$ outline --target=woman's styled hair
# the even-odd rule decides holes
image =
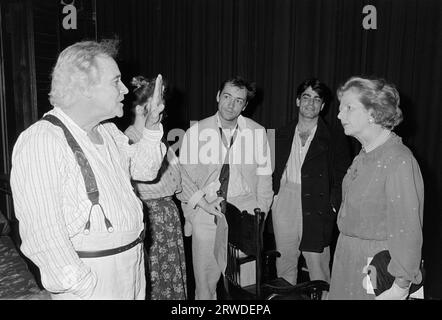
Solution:
[[[403,119],[402,111],[399,107],[400,101],[400,96],[394,84],[390,83],[383,79],[379,78],[373,78],[373,79],[358,77],[350,77],[343,85],[338,88],[337,93],[338,100],[340,100],[344,92],[353,89],[359,93],[359,100],[368,111],[372,110],[372,116],[376,124],[378,124],[387,129],[391,130],[399,124]]]
[[[73,91],[81,90],[99,82],[100,76],[96,58],[100,56],[115,58],[117,56],[119,40],[102,40],[101,42],[89,41],[84,41],[76,43],[64,49],[60,54],[52,73],[51,90],[49,94],[50,103],[54,106],[63,107],[68,103]]]
[[[134,98],[132,105],[132,110],[135,111],[136,106],[142,106],[146,105],[149,99],[153,96],[155,88],[156,78],[147,78],[143,76],[139,75],[132,78],[131,85],[135,88],[131,91],[133,92]],[[167,98],[166,97],[167,91],[167,83],[165,78],[163,76],[163,99]],[[165,110],[162,113],[162,119],[167,117]],[[147,110],[144,111],[146,114]]]
[[[135,97],[135,99],[133,102],[133,107],[137,106],[138,105],[142,106],[146,104],[149,98],[151,98],[153,95],[155,87],[155,83],[156,79],[154,78],[149,79],[144,77],[145,76],[139,76],[133,77],[131,81],[131,85],[134,86],[133,92]]]
[[[147,78],[143,76],[139,75],[132,78],[131,84],[134,88],[132,91],[135,98],[133,102],[133,107],[136,107],[138,105],[143,106],[148,102],[149,98],[153,97],[156,82],[156,78]],[[163,76],[163,97],[164,99],[167,92],[167,81]]]

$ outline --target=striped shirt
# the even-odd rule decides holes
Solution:
[[[69,292],[86,298],[91,292],[97,280],[95,275],[91,273],[90,268],[81,261],[75,251],[74,246],[76,236],[83,231],[92,205],[88,199],[82,174],[72,151],[68,145],[62,129],[46,121],[38,121],[22,133],[15,144],[12,156],[11,185],[14,201],[15,214],[20,222],[21,249],[40,269],[43,284],[49,292]],[[144,130],[140,144],[128,145],[128,138],[111,122],[98,125],[98,130],[104,141],[103,146],[97,146],[87,137],[87,132],[82,129],[58,107],[47,113],[57,117],[64,123],[81,147],[94,173],[100,195],[99,202],[115,230],[124,232],[141,230],[143,226],[143,217],[142,204],[134,192],[130,181],[130,177],[140,180],[153,180],[160,167],[165,147],[160,140],[163,133],[162,126],[159,131]],[[107,232],[102,213],[98,206],[93,206],[91,213],[91,225],[90,232]],[[73,273],[78,282],[66,281]],[[66,267],[71,274],[65,274]]]
[[[179,200],[190,204],[194,208],[196,204],[204,195],[204,191],[198,191],[198,188],[190,178],[185,170],[181,166],[177,157],[172,148],[168,148],[167,155],[163,160],[162,166],[158,173],[158,176],[153,181],[145,182],[133,182],[142,200],[155,199],[176,194]],[[132,125],[123,132],[129,137],[129,143],[137,143],[142,137],[142,133]]]

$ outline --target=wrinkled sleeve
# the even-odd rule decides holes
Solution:
[[[180,148],[179,161],[183,179],[189,179],[188,182],[189,185],[193,184],[197,188],[199,188],[195,177],[197,176],[198,152],[198,147],[197,140],[194,139],[193,142],[190,138],[192,131],[194,135],[198,132],[197,126],[193,126],[187,130],[183,138],[182,143]],[[183,202],[181,203],[185,219],[185,223],[184,230],[185,236],[190,236],[192,233],[192,228],[191,221],[197,212],[195,200],[202,194],[204,195],[204,191],[199,189],[193,194],[194,198],[191,197],[188,202]]]
[[[256,170],[256,174],[258,179],[257,188],[257,201],[260,208],[267,215],[271,205],[273,198],[272,175],[271,154],[271,150],[268,142],[266,133],[265,129],[258,129],[258,134],[254,135],[257,137],[255,147],[255,152],[258,165]]]
[[[181,180],[182,192],[177,193],[177,197],[180,201],[188,204],[191,208],[195,208],[197,204],[205,194],[204,191],[198,189],[198,188],[194,182],[190,177],[185,169],[178,163],[178,167],[181,175]]]
[[[10,183],[13,196],[15,213],[20,223],[19,231],[22,242],[21,251],[39,267],[43,286],[52,293],[70,293],[86,299],[92,295],[98,279],[85,264],[80,260],[70,240],[63,216],[62,189],[63,176],[62,171],[64,158],[61,146],[64,142],[50,132],[33,130],[28,134],[21,135],[14,148]]]
[[[191,208],[195,208],[197,204],[205,194],[202,190],[198,190],[198,187],[190,177],[187,172],[182,166],[179,162],[179,160],[174,152],[170,147],[167,154],[170,165],[172,165],[178,174],[180,178],[180,187],[176,194],[177,198],[182,202],[188,204]]]
[[[387,221],[388,243],[391,260],[387,270],[393,275],[415,283],[419,283],[422,276],[420,272],[421,254],[421,249],[423,240],[422,233],[422,225],[424,193],[424,189],[423,182],[420,170],[416,160],[411,156],[398,159],[397,166],[392,173],[387,177],[386,186],[387,202],[388,200]]]
[[[161,141],[163,134],[163,128],[160,123],[160,130],[149,130],[145,128],[143,129],[142,138],[137,142],[129,145],[129,138],[115,127],[117,126],[112,124],[111,128],[112,134],[119,149],[121,154],[123,154],[128,163],[130,176],[133,180],[140,181],[150,181],[155,179],[161,166],[162,161],[166,152],[167,148]]]

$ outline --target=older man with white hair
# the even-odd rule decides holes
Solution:
[[[163,133],[159,115],[164,108],[161,97],[162,85],[161,75],[157,76],[154,97],[147,107],[148,115],[142,139],[137,144],[129,145],[127,137],[112,123],[103,121],[123,115],[123,99],[128,90],[121,80],[121,75],[114,58],[117,51],[115,41],[85,41],[71,45],[62,51],[53,70],[50,98],[53,109],[44,115],[42,119],[25,130],[19,137],[14,147],[12,158],[11,185],[22,244],[21,251],[39,267],[43,286],[52,293],[53,299],[145,299],[145,281],[143,243],[143,214],[142,205],[133,190],[130,179],[145,181],[154,179],[160,167],[165,147],[160,141]]]

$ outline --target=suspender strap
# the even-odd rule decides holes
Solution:
[[[63,122],[53,115],[46,115],[41,119],[47,121],[61,128],[63,131],[69,146],[73,153],[81,170],[85,185],[88,198],[92,202],[92,206],[99,204],[99,193],[95,176],[89,163],[82,149],[66,126],[63,123]]]

